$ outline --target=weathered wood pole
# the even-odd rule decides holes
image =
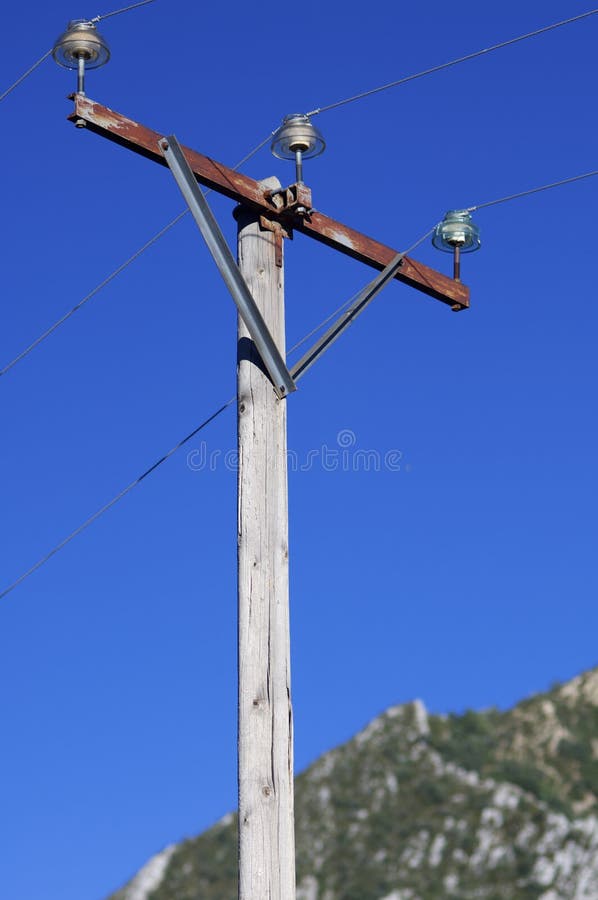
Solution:
[[[239,319],[238,342],[238,766],[239,795],[239,900],[295,900],[295,874],[293,777],[293,745],[290,670],[286,400],[278,400],[243,323]],[[238,224],[238,257],[240,269],[272,335],[284,357],[285,333],[282,237],[260,226],[259,214],[240,206],[235,213]],[[276,179],[267,181],[268,187],[280,186]]]

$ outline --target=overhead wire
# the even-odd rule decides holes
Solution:
[[[0,378],[8,373],[14,366],[28,355],[97,294],[127,268],[147,250],[176,225],[186,214],[189,210],[185,210],[180,213],[107,276],[86,295],[73,307],[59,318],[24,349],[0,370]]]
[[[0,95],[0,103],[36,70],[53,52],[53,47],[47,51],[22,75]],[[156,0],[140,0],[142,1],[131,5],[105,14],[96,16],[92,19],[88,20],[88,24],[95,24],[100,21],[154,2]]]
[[[200,424],[182,439],[175,444],[171,449],[107,502],[86,519],[33,565],[0,592],[0,600],[3,599],[38,570],[54,556],[127,495],[147,477],[159,468],[179,450],[216,419],[236,401],[236,395],[224,403]],[[332,318],[328,316],[326,320],[301,339],[289,352],[297,348]]]
[[[313,328],[286,352],[290,355],[304,345],[308,340],[319,332],[330,322],[335,319],[340,315],[349,307],[353,307],[361,296],[378,280],[378,276],[346,300]],[[390,270],[391,268],[396,270],[402,260],[422,243],[426,238],[430,236],[436,227],[436,224],[406,250],[399,253],[395,256],[383,271]],[[356,318],[353,315],[351,322]]]
[[[404,257],[422,243],[433,232],[433,227],[405,251],[397,255],[379,276],[335,310],[290,349],[289,354],[296,350],[333,319],[346,310],[327,332],[293,369],[299,378],[360,314],[393,275]],[[25,572],[0,593],[0,600],[5,597],[130,492],[235,402],[234,396],[220,407],[151,466],[94,513]],[[598,8],[569,18],[422,71],[311,111],[307,114],[311,116],[328,111],[497,50],[597,14]],[[0,376],[5,374],[60,326],[181,220],[189,210],[184,210],[173,219],[65,314],[0,371]],[[482,203],[466,208],[471,212],[503,203],[598,175],[596,170]],[[50,49],[26,72],[0,96],[0,102],[52,54]],[[156,0],[143,1],[93,18],[91,24],[146,5]],[[271,139],[272,132],[235,165],[235,170],[254,156]],[[380,285],[374,293],[370,290],[378,281]]]
[[[395,255],[382,271],[361,290],[346,311],[340,315],[330,328],[324,334],[291,369],[291,374],[294,380],[298,381],[344,332],[356,319],[395,276],[406,256],[418,247],[432,234],[436,227],[436,222],[433,227],[427,231],[405,250]]]
[[[182,439],[165,454],[119,492],[110,500],[89,517],[0,593],[0,601],[4,598],[33,574],[105,513],[128,494],[146,478],[161,466],[181,448],[223,413],[236,399],[232,398],[220,407],[191,432]]]
[[[434,67],[387,84],[349,97],[335,103],[312,110],[308,115],[314,115],[327,111],[435,72],[524,40],[589,17],[598,13],[598,8],[546,26]],[[186,210],[169,223],[119,266],[70,310],[62,316],[21,352],[0,370],[0,377],[4,375],[31,352],[99,292],[175,225],[189,211]],[[589,173],[578,176],[487,203],[469,209],[478,209],[539,191],[589,177],[596,173]],[[139,2],[95,17],[89,21],[93,23],[146,5],[156,0],[143,0]],[[0,101],[17,86],[51,54],[51,49],[0,97]],[[234,170],[239,168],[261,149],[275,132],[271,133],[235,165]]]
[[[342,333],[378,294],[371,291],[379,281],[380,289],[386,285],[396,272],[402,260],[431,236],[439,223],[438,222],[406,250],[396,255],[382,272],[362,289],[349,298],[309,332],[288,351],[289,355],[304,344],[332,320],[337,319],[328,331],[291,370],[294,378],[298,380],[316,360]],[[466,212],[473,212],[586,179],[598,175],[598,169],[586,173],[570,177],[467,207]]]
[[[598,175],[598,169],[589,172],[566,178],[471,206],[465,208],[467,212],[473,212],[508,202],[538,193],[587,179]],[[288,350],[289,355],[298,349],[330,322],[339,316],[348,308],[347,317],[351,316],[353,308],[358,305],[358,298],[373,285],[376,278],[364,288],[352,295],[349,299],[345,301]],[[435,225],[406,250],[398,254],[388,266],[393,266],[424,242],[434,231],[437,225]],[[354,321],[355,316],[353,315],[350,322]],[[299,368],[299,362],[294,368]]]
[[[354,302],[361,292],[362,291],[358,291],[333,311],[329,315],[302,338],[287,351],[288,355],[292,354],[307,342],[312,337],[318,333],[322,328],[336,317],[347,307]]]
[[[594,170],[583,174],[565,178],[561,180],[536,187],[515,193],[499,198],[481,203],[474,206],[467,207],[467,212],[472,212],[497,205],[562,186],[593,177],[598,175],[598,170]]]
[[[151,474],[159,468],[179,450],[216,419],[237,400],[234,395],[217,409],[198,426],[177,443],[165,454],[119,492],[115,496],[86,519],[33,565],[0,592],[0,600],[3,599],[32,575],[75,538],[83,532],[129,493]],[[289,354],[303,344],[326,324],[341,310],[353,301],[352,297],[308,333],[289,350]],[[379,276],[374,281],[380,280],[384,273],[390,272],[391,268],[397,268],[402,258],[425,240],[432,231],[429,231],[407,250],[397,255]],[[367,288],[361,290],[355,297],[362,295]],[[345,328],[350,323],[346,321]]]
[[[307,369],[304,364],[305,360],[312,355],[319,345],[326,341],[326,349],[336,340],[349,324],[352,324],[365,307],[361,301],[378,281],[383,281],[383,287],[391,278],[382,279],[385,274],[389,275],[397,270],[401,261],[421,245],[436,229],[438,222],[406,250],[396,255],[381,273],[364,287],[346,300],[288,350],[289,355],[302,346],[332,320],[336,319],[329,333],[334,335],[333,340],[327,340],[328,331],[292,369],[295,378],[302,376]],[[598,169],[579,175],[575,175],[512,194],[466,207],[468,213],[505,203],[555,188],[598,175]],[[374,295],[368,298],[367,303],[374,299]],[[344,319],[340,318],[345,310]]]
[[[476,51],[385,84],[356,94],[330,104],[322,106],[310,111],[305,115],[314,116],[329,111],[401,85],[426,76],[452,67],[462,63],[540,35],[598,14],[598,7],[586,12],[548,25],[535,30]]]
[[[438,65],[356,94],[330,104],[311,110],[307,115],[314,116],[340,107],[375,94],[379,93],[412,81],[515,44],[587,18],[598,13],[598,7],[586,12],[548,25],[516,37],[509,39]],[[89,24],[95,24],[104,20],[150,4],[157,0],[141,0],[139,2],[96,16],[88,20]],[[0,102],[4,99],[29,76],[52,54],[53,48],[51,48],[8,88],[0,96]]]
[[[155,471],[198,434],[218,417],[236,401],[236,396],[231,398],[176,444],[164,455],[95,512],[44,555],[38,561],[0,592],[0,600],[4,599],[10,593],[32,575],[60,551],[142,482],[148,476]],[[332,318],[337,313],[335,312],[293,346],[289,353],[298,348]],[[343,305],[344,307],[350,302],[352,298]]]
[[[186,208],[145,243],[97,285],[72,308],[57,320],[0,370],[0,378],[8,373],[14,366],[28,355],[97,294],[179,222],[190,211]],[[553,189],[597,176],[598,170],[593,171],[570,177],[467,207],[467,212],[473,212]],[[358,292],[342,304],[297,344],[289,350],[289,354],[303,344],[356,299]],[[234,170],[236,170],[255,155],[270,139],[272,132],[235,165]],[[206,196],[211,191],[205,191]],[[412,248],[405,253],[412,252]]]
[[[51,48],[42,55],[31,67],[0,95],[0,103],[36,70],[53,52],[53,48]]]
[[[96,16],[88,21],[91,24],[95,24],[100,21],[107,19],[146,5],[156,1],[154,0],[139,0],[141,1],[113,11],[108,13]]]
[[[163,227],[97,285],[68,311],[61,316],[26,347],[0,369],[0,377],[4,376],[18,363],[26,357],[95,296],[168,232],[182,219],[188,214],[189,210],[185,209]],[[272,132],[265,139],[261,141],[233,167],[233,171],[237,170],[254,156],[270,140]],[[206,190],[205,195],[209,194],[210,190]]]
[[[426,240],[436,228],[435,224],[404,251],[398,253],[378,276],[336,309],[292,346],[288,352],[290,354],[304,344],[334,318],[339,316],[332,326],[292,369],[293,376],[297,381],[356,319],[395,274],[403,259]],[[163,456],[86,520],[0,593],[0,601],[28,578],[56,554],[156,470],[235,402],[236,397],[232,397],[180,441]],[[468,207],[469,212],[489,207],[597,175],[597,170],[581,175],[572,177],[514,194]],[[269,136],[238,164],[242,164],[267,142]],[[172,226],[186,213],[182,213],[165,228]]]

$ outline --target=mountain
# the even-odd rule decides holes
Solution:
[[[420,700],[389,709],[348,742],[326,754],[296,779],[297,900],[496,900],[598,900],[598,668],[525,700],[509,711],[490,710],[445,716],[428,714]],[[236,900],[236,817],[231,814],[200,836],[172,846],[156,856],[112,900]]]

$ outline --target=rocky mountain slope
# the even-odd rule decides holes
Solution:
[[[298,900],[474,900],[598,900],[598,668],[544,694],[529,698],[505,713],[497,710],[446,716],[429,715],[420,701],[389,709],[349,742],[324,755],[296,780],[296,811]],[[236,896],[236,820],[231,814],[203,835],[164,850],[110,900],[234,900]]]

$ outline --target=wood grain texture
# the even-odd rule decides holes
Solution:
[[[290,686],[289,592],[288,581],[288,515],[286,438],[286,400],[278,400],[244,325],[239,319],[238,368],[238,605],[239,627],[239,900],[295,900],[295,866],[293,788],[293,743]],[[283,268],[276,265],[275,234],[260,227],[258,215],[244,207],[237,209],[239,267],[282,354],[285,349],[284,322]]]

